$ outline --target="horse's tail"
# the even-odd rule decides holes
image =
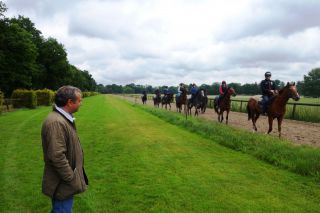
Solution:
[[[250,103],[252,103],[251,99],[250,98],[247,104],[247,106],[248,120],[249,120],[253,118],[253,111],[250,107]]]
[[[214,99],[214,109],[217,114],[219,114],[218,111],[218,107],[216,99]]]

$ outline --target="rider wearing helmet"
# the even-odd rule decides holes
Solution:
[[[181,90],[184,85],[182,84],[184,83],[180,83],[177,89],[177,93],[176,96],[179,97],[180,96],[182,91]]]
[[[271,72],[267,71],[265,74],[265,80],[262,80],[260,84],[261,89],[262,93],[262,112],[263,114],[266,113],[267,107],[270,101],[272,96],[276,94],[277,90],[276,91],[276,86],[275,82],[271,80]]]
[[[193,83],[192,86],[191,91],[190,89],[191,95],[191,101],[192,103],[198,91],[198,89],[195,83]]]
[[[218,104],[219,107],[219,104],[221,100],[226,94],[228,90],[228,84],[227,86],[226,81],[223,80],[219,88],[219,91]]]
[[[163,92],[164,96],[167,96],[169,94],[169,90],[168,86],[164,86],[164,88]]]

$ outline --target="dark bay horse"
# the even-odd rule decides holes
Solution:
[[[158,107],[159,109],[159,105],[161,102],[161,97],[160,92],[156,92],[155,97],[153,97],[154,106]]]
[[[171,104],[173,101],[173,94],[169,93],[171,94],[164,95],[161,100],[161,104],[163,108],[163,105],[165,105],[165,109],[167,109],[167,105],[169,105],[170,108],[169,108],[171,111]]]
[[[269,134],[272,130],[273,125],[273,121],[276,117],[278,122],[278,127],[279,137],[281,137],[281,127],[282,121],[286,111],[286,105],[289,99],[291,98],[297,102],[300,98],[295,83],[290,83],[288,82],[286,86],[279,91],[279,94],[275,95],[272,99],[270,104],[268,107],[267,112],[269,127],[267,134]],[[259,117],[261,113],[260,105],[258,101],[259,100],[253,99],[255,98],[250,98],[247,105],[248,119],[249,121],[251,118],[253,125],[253,130],[257,131],[256,122]]]
[[[200,105],[201,109],[201,113],[205,113],[207,107],[208,99],[207,94],[207,90],[205,89],[203,89],[204,94],[203,95],[201,102],[201,107]]]
[[[180,96],[176,96],[175,99],[176,97],[176,108],[179,113],[181,113],[182,107],[183,104],[184,106],[184,112],[186,111],[187,103],[187,89],[185,87],[181,87],[181,92]]]
[[[147,94],[145,93],[144,92],[142,96],[141,97],[143,105],[144,104],[146,104],[147,100]]]
[[[223,115],[224,111],[226,111],[226,124],[228,124],[228,117],[230,110],[231,96],[236,96],[236,94],[235,90],[231,87],[229,87],[225,95],[223,96],[219,102],[219,106],[218,103],[218,98],[217,96],[214,100],[214,109],[215,111],[218,115],[218,121],[221,122],[222,122],[224,118]]]
[[[202,112],[203,107],[204,109],[204,105],[206,108],[207,99],[206,94],[204,89],[203,89],[198,90],[198,91],[193,99],[194,100],[188,99],[187,108],[187,114],[190,115],[191,115],[191,110],[194,106],[195,108],[195,116],[198,116],[200,110]]]

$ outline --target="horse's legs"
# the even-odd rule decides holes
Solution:
[[[282,116],[277,118],[278,124],[279,139],[281,136],[281,126],[283,118]]]
[[[219,122],[223,122],[224,118],[223,116],[224,112],[222,110],[221,117],[221,121]]]
[[[227,110],[226,119],[226,124],[228,124],[228,120],[229,110]]]
[[[254,130],[257,131],[256,122],[258,120],[259,116],[259,114],[255,112],[256,113],[253,113],[252,121],[253,123]]]
[[[268,116],[269,129],[267,133],[268,134],[272,131],[273,121],[273,120],[272,116]]]
[[[198,110],[196,106],[195,107],[195,116],[198,116]]]

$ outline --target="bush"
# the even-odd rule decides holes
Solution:
[[[51,90],[47,89],[42,89],[44,90],[38,90],[36,91],[37,101],[37,105],[39,106],[41,105],[48,106],[52,105],[54,98],[55,93]]]
[[[17,90],[14,90],[11,97],[12,99],[12,103],[14,108],[21,108],[25,107],[30,108],[36,108],[37,104],[37,101],[36,92],[32,90],[19,89],[15,89]]]
[[[82,96],[83,98],[97,95],[100,93],[96,92],[82,92]]]
[[[2,108],[4,100],[4,95],[0,90],[0,115],[2,112]]]

